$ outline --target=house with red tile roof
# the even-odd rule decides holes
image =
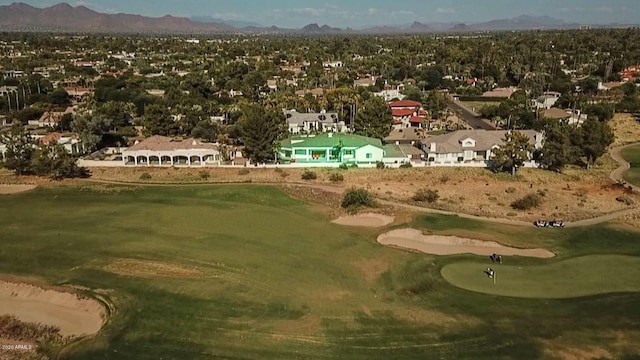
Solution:
[[[413,127],[422,128],[423,123],[427,120],[428,112],[422,108],[422,104],[419,102],[411,100],[402,100],[390,103],[389,105],[391,109],[394,123],[394,129],[400,129]]]

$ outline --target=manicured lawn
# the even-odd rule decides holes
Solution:
[[[0,273],[40,277],[54,284],[67,283],[97,289],[115,305],[116,311],[108,325],[94,338],[68,349],[61,359],[197,359],[225,358],[248,359],[477,359],[544,358],[549,344],[577,347],[606,344],[617,355],[613,334],[623,334],[626,354],[640,353],[640,314],[640,293],[631,293],[558,300],[500,297],[464,290],[450,284],[441,275],[441,270],[451,264],[479,263],[480,258],[468,255],[440,257],[409,253],[380,246],[375,240],[378,230],[356,229],[330,224],[326,213],[298,200],[294,200],[276,188],[263,186],[136,187],[100,186],[42,188],[29,193],[0,197]],[[640,256],[639,234],[608,226],[560,230],[505,227],[453,217],[419,216],[412,225],[435,231],[476,235],[515,245],[528,244],[547,247],[560,254],[556,260],[514,258],[507,266],[551,266],[581,255],[610,254]],[[149,262],[198,270],[199,276],[155,276],[139,269]]]
[[[524,266],[487,264],[487,262],[460,262],[449,264],[443,267],[441,271],[444,278],[454,285],[467,290],[497,295],[532,298],[567,298],[616,292],[631,292],[640,291],[640,257],[612,255],[594,255],[579,257],[539,266]],[[490,279],[484,272],[490,265],[495,271],[495,279]]]
[[[640,145],[636,145],[627,148],[622,151],[622,155],[624,159],[630,163],[631,167],[628,171],[625,172],[624,177],[625,180],[635,185],[640,186]]]

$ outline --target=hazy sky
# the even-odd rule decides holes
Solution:
[[[251,21],[264,25],[275,25],[285,27],[299,27],[311,23],[327,24],[333,26],[356,28],[369,25],[406,24],[415,21],[426,22],[479,22],[522,15],[547,15],[567,21],[589,24],[594,23],[640,23],[640,0],[427,0],[318,0],[314,1],[302,0],[93,0],[80,1],[69,0],[70,5],[84,5],[97,11],[114,13],[123,12],[157,17],[169,14],[177,16],[209,16],[229,20]],[[61,0],[21,0],[35,7],[45,7],[61,2]],[[0,0],[0,4],[10,4],[12,0]]]

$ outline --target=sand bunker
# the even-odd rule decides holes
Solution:
[[[424,235],[421,230],[415,229],[398,229],[380,235],[377,240],[380,244],[416,250],[429,254],[442,255],[462,254],[467,253],[489,256],[494,253],[509,256],[521,256],[541,258],[550,258],[554,256],[553,252],[543,249],[519,249],[506,246],[490,241],[483,241],[452,236],[432,235]]]
[[[17,185],[0,184],[0,195],[16,194],[19,193],[26,192],[34,189],[38,186],[34,185],[21,185],[15,184]]]
[[[62,336],[79,336],[90,335],[98,332],[104,323],[105,315],[105,309],[100,302],[93,299],[81,298],[72,293],[45,289],[31,285],[0,281],[0,314],[14,316],[23,322],[36,323],[58,327]]]
[[[157,277],[174,278],[195,278],[202,277],[203,275],[202,271],[194,267],[190,267],[174,264],[170,264],[153,261],[133,259],[119,259],[107,265],[104,269],[108,271],[119,275],[140,277],[147,278]]]
[[[392,216],[388,216],[380,214],[372,213],[364,213],[356,215],[340,217],[332,221],[332,223],[349,226],[370,227],[382,227],[393,223],[395,218]]]

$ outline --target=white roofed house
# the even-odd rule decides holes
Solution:
[[[325,132],[336,132],[340,133],[347,132],[348,128],[344,122],[339,120],[337,113],[319,112],[321,113],[300,113],[294,110],[284,110],[284,112],[288,126],[289,132],[293,134],[316,132],[322,133]]]
[[[424,141],[423,149],[426,154],[426,158],[430,166],[454,166],[485,167],[489,166],[493,155],[493,150],[501,146],[506,134],[509,130],[462,130],[432,137]],[[531,143],[537,151],[541,149],[543,144],[543,137],[542,133],[532,130],[521,130],[520,132],[529,137]],[[535,161],[531,160],[524,163],[524,167],[539,167]],[[529,154],[529,158],[533,159],[533,154]]]
[[[136,143],[122,152],[122,156],[124,165],[131,166],[195,166],[220,165],[222,158],[217,144],[203,142],[197,139],[192,138],[182,139],[174,139],[169,137],[159,136],[153,136]]]

